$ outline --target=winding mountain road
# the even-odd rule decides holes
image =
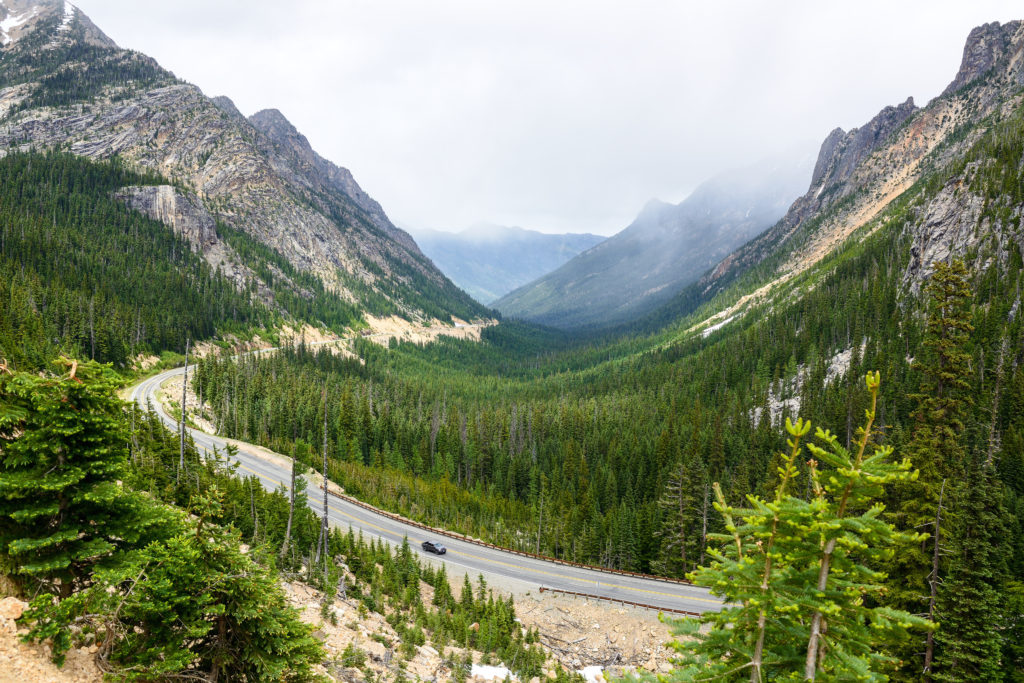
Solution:
[[[440,537],[417,526],[360,506],[333,495],[329,500],[328,515],[330,524],[361,530],[364,536],[375,536],[393,544],[400,544],[406,536],[415,550],[420,553],[420,543],[426,539],[441,540],[449,551],[442,558],[430,554],[426,559],[448,563],[450,573],[467,573],[471,578],[480,573],[491,583],[516,592],[543,589],[579,593],[654,607],[665,610],[700,613],[721,608],[721,603],[702,588],[653,578],[610,573],[527,556],[446,536]],[[215,449],[223,456],[229,443],[237,447],[236,459],[241,476],[255,475],[268,491],[289,483],[291,473],[288,459],[257,446],[223,438],[190,428],[188,432],[201,453],[212,453]],[[169,428],[176,431],[178,422],[167,414],[157,396],[162,383],[184,372],[181,367],[150,377],[131,388],[130,399],[145,409],[149,404]],[[308,493],[309,505],[317,514],[322,510],[323,492],[311,484]]]

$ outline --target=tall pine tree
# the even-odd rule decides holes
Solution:
[[[948,514],[943,518],[938,506],[943,480],[960,481],[967,470],[967,452],[963,442],[964,422],[972,402],[970,394],[970,354],[968,345],[973,328],[970,322],[971,291],[964,264],[958,260],[948,264],[936,261],[933,273],[924,290],[928,297],[926,331],[914,367],[921,375],[920,391],[909,396],[918,402],[912,417],[912,434],[906,452],[920,472],[918,480],[894,486],[893,520],[899,528],[910,531],[930,529],[931,533],[917,547],[897,555],[889,583],[892,604],[913,613],[933,617],[936,594],[941,581],[934,558],[936,538],[948,538],[950,529],[936,527],[936,519],[942,524],[951,521]],[[930,634],[925,642],[908,642],[896,652],[903,664],[897,677],[913,680],[929,676],[934,655],[934,637]]]

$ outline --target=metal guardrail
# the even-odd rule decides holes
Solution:
[[[613,574],[683,585],[694,585],[690,581],[679,579],[604,567],[575,562],[492,544],[478,539],[442,529],[432,527],[427,525],[381,509],[359,500],[351,496],[337,493],[328,489],[329,495],[393,520],[428,531],[433,534],[449,537],[472,544],[539,560],[572,567]],[[323,489],[322,485],[317,488]]]
[[[581,592],[565,590],[540,586],[539,593],[550,592],[598,600],[602,600],[631,606],[654,610],[661,612],[669,612],[686,616],[697,617],[702,616],[701,613],[685,610],[663,607],[612,597],[595,595]]]

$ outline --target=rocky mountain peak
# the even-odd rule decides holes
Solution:
[[[844,139],[846,135],[846,131],[839,127],[831,131],[823,142],[820,149],[814,170],[812,174],[811,186],[814,187],[820,184],[829,168],[832,159],[835,154],[837,149]]]
[[[994,22],[975,27],[970,33],[965,44],[960,69],[954,79],[944,91],[943,96],[953,93],[969,83],[979,78],[995,67],[1009,55],[1016,55],[1024,49],[1022,42],[1022,21],[1012,21],[1005,24]],[[1010,60],[1012,65],[1016,61],[1015,73],[1018,84],[1024,84],[1024,73],[1018,60]]]
[[[259,130],[279,144],[289,143],[290,147],[314,153],[306,137],[302,135],[288,119],[277,109],[272,108],[262,110],[249,117],[249,121]]]
[[[360,187],[348,169],[338,166],[316,153],[306,137],[277,109],[264,109],[249,117],[249,122],[275,146],[278,153],[291,160],[294,165],[306,171],[307,177],[321,180],[334,189],[342,192],[366,213],[375,227],[413,253],[420,255],[419,249],[412,238],[405,232],[395,227],[388,218],[380,205]]]
[[[16,43],[23,37],[35,32],[39,28],[47,28],[55,33],[54,38],[69,37],[77,38],[96,47],[117,48],[116,43],[108,37],[80,10],[67,0],[0,0],[0,48],[7,48]]]
[[[811,188],[818,191],[829,185],[840,183],[848,179],[860,162],[874,152],[901,125],[918,110],[912,97],[908,97],[903,103],[895,106],[886,106],[877,115],[864,125],[846,132],[839,128],[832,131],[826,138],[821,147],[812,178]]]
[[[636,222],[655,222],[661,219],[664,214],[672,209],[675,205],[663,201],[657,198],[652,198],[646,202],[636,218]]]
[[[246,117],[239,111],[233,101],[229,98],[225,96],[219,96],[211,98],[211,101],[221,110],[233,118],[245,120]]]

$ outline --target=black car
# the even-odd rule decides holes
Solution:
[[[432,541],[425,541],[421,544],[423,550],[441,555],[445,554],[447,550],[445,546],[438,542]]]

